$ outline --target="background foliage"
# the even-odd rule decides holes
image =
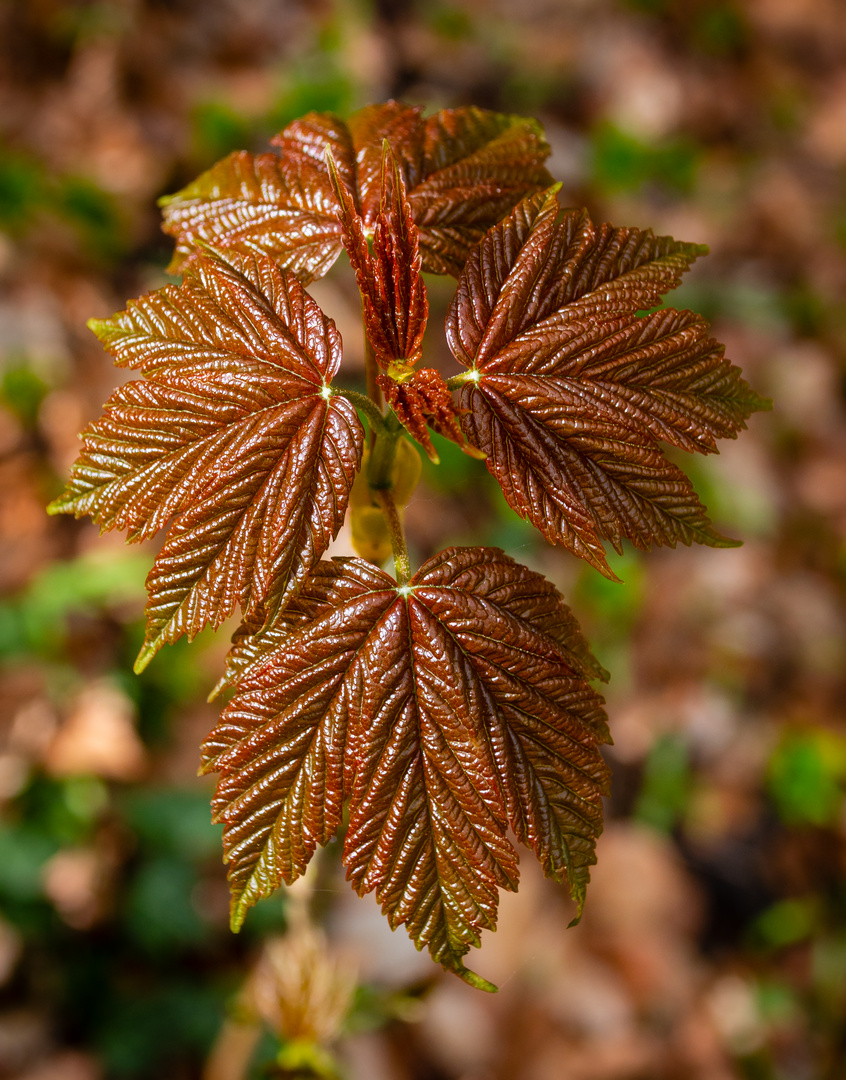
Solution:
[[[837,0],[572,0],[524,2],[518,24],[498,0],[403,4],[121,0],[0,4],[0,401],[0,1076],[24,1080],[253,1077],[280,1046],[291,1075],[336,1068],[371,1078],[618,1080],[834,1080],[846,1071],[846,733],[843,726],[846,487],[843,361],[846,331],[846,29]],[[623,587],[546,545],[506,507],[486,470],[443,439],[406,516],[418,563],[449,542],[501,545],[560,586],[613,679],[610,685],[612,796],[582,925],[565,933],[573,909],[563,890],[528,872],[477,959],[477,969],[503,988],[493,999],[437,975],[402,935],[385,931],[375,903],[351,895],[331,847],[303,887],[258,905],[239,937],[229,935],[219,830],[208,824],[209,785],[195,778],[198,745],[217,715],[204,701],[225,652],[225,638],[165,649],[140,678],[129,673],[142,639],[143,578],[151,556],[83,523],[44,516],[78,450],[76,436],[120,378],[84,323],[163,283],[172,245],[160,232],[155,198],[178,189],[231,148],[257,149],[287,121],[311,109],[347,110],[393,95],[433,107],[466,104],[539,116],[555,149],[549,170],[565,182],[561,200],[609,218],[712,246],[671,301],[705,312],[733,362],[777,406],[714,459],[684,462],[719,529],[746,541],[737,551],[685,550],[612,558]],[[347,366],[361,365],[358,297],[346,266],[312,288],[345,335]],[[449,281],[429,279],[433,344],[450,296]],[[454,371],[445,343],[424,361]]]

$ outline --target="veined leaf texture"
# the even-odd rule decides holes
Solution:
[[[485,462],[511,506],[544,534],[611,577],[604,545],[734,544],[715,531],[685,474],[666,457],[661,444],[709,454],[766,403],[746,385],[698,314],[658,306],[704,248],[637,229],[593,224],[582,210],[563,210],[544,162],[549,150],[536,121],[466,107],[425,117],[421,108],[388,101],[343,119],[313,112],[272,139],[275,153],[233,153],[163,204],[183,282],[158,289],[91,327],[120,366],[136,369],[141,377],[118,388],[83,436],[82,453],[51,512],[89,513],[102,529],[125,528],[131,541],[167,531],[148,578],[147,633],[136,667],[141,670],[163,644],[241,615],[222,681],[233,695],[203,747],[203,769],[220,774],[212,812],[222,824],[236,930],[252,904],[302,874],[313,854],[346,824],[342,859],[355,890],[374,893],[392,927],[401,926],[443,966],[485,990],[493,987],[464,966],[467,952],[496,921],[499,890],[518,887],[517,855],[508,833],[535,852],[546,874],[565,883],[581,912],[609,778],[599,749],[609,738],[603,704],[590,682],[606,677],[555,585],[492,547],[449,548],[410,571],[394,465],[403,428],[435,458],[430,429],[445,435]],[[347,249],[361,296],[371,398],[336,381],[342,361],[341,335],[305,289]],[[371,428],[368,461],[356,488],[391,538],[396,577],[361,558],[323,558],[343,524],[365,444],[360,410]],[[445,329],[461,371],[450,380],[421,363],[428,310],[423,270],[459,279]]]
[[[204,767],[222,774],[213,809],[224,826],[224,844],[233,890],[233,921],[239,925],[248,906],[302,873],[317,844],[326,842],[338,830],[344,798],[351,800],[344,855],[348,876],[360,893],[374,891],[392,926],[405,924],[414,941],[445,966],[469,978],[461,958],[496,921],[498,888],[517,888],[517,860],[506,830],[534,849],[549,876],[567,880],[580,909],[601,821],[607,771],[597,747],[608,738],[602,701],[586,681],[598,671],[569,610],[549,582],[492,548],[448,549],[425,564],[405,588],[361,559],[321,563],[300,603],[311,615],[244,671],[235,696],[204,746]]]
[[[536,121],[469,108],[442,111],[424,119],[422,107],[390,102],[361,109],[346,122],[330,114],[311,114],[291,124],[272,140],[280,154],[233,153],[178,193],[163,200],[166,231],[178,240],[173,269],[200,241],[219,246],[238,246],[267,252],[306,281],[323,275],[339,255],[342,243],[336,198],[325,159],[328,150],[369,231],[373,231],[380,211],[383,144],[387,140],[403,174],[414,221],[419,228],[423,270],[457,276],[474,244],[526,194],[549,186],[552,180],[543,164],[550,150]]]
[[[734,437],[752,411],[768,406],[741,380],[739,370],[724,359],[722,346],[708,336],[706,321],[690,312],[665,309],[646,315],[705,249],[632,228],[594,227],[583,211],[568,211],[561,218],[554,189],[525,199],[505,221],[491,230],[465,264],[447,320],[447,336],[454,356],[470,370],[460,394],[466,436],[487,455],[487,463],[511,506],[554,543],[561,543],[610,577],[603,539],[620,552],[623,538],[640,548],[678,542],[733,546],[714,530],[688,479],[660,452],[660,440],[688,450],[713,451],[717,437]]]
[[[102,529],[126,528],[131,540],[140,540],[169,525],[166,541],[148,577],[147,634],[137,667],[143,667],[162,644],[219,624],[238,607],[248,613],[287,601],[322,556],[341,526],[363,445],[363,431],[354,408],[343,398],[329,397],[328,388],[342,358],[340,335],[290,272],[282,271],[269,257],[229,251],[220,256],[200,252],[190,260],[182,286],[169,286],[132,303],[127,311],[91,326],[120,365],[141,369],[145,378],[121,386],[106,404],[104,416],[83,434],[83,450],[64,495],[51,505],[51,512],[89,513]]]

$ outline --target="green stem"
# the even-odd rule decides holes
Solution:
[[[390,491],[383,489],[375,489],[372,493],[384,513],[390,532],[393,552],[395,575],[398,586],[402,588],[407,584],[411,577],[410,561],[403,528],[395,501]]]
[[[447,390],[454,391],[469,382],[478,382],[479,376],[477,369],[473,368],[454,376],[450,377],[446,382]]]
[[[372,446],[367,466],[367,481],[371,491],[390,490],[393,486],[393,468],[398,441],[398,432],[389,431],[386,426],[382,428]]]
[[[385,418],[377,404],[369,397],[356,391],[345,389],[340,389],[332,387],[332,395],[343,397],[350,401],[356,408],[361,410],[367,418],[374,436],[389,433],[385,422]]]

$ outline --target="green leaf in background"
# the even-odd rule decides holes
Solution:
[[[43,656],[50,656],[61,652],[66,636],[68,619],[71,614],[109,610],[128,602],[136,606],[144,595],[144,583],[149,561],[148,556],[136,551],[121,549],[99,549],[73,560],[48,564],[18,596],[0,602],[0,660],[28,653]]]
[[[665,734],[656,739],[646,760],[641,790],[634,813],[634,818],[662,832],[670,832],[679,820],[687,805],[691,787],[691,774],[688,751],[685,739],[679,734]]]
[[[45,167],[35,159],[24,153],[8,150],[0,145],[0,229],[16,235],[26,230],[37,208],[45,201],[47,184]]]
[[[220,827],[212,824],[209,811],[209,792],[196,783],[192,788],[139,788],[126,793],[121,803],[124,818],[145,848],[195,863],[211,858],[217,859],[220,846]]]
[[[681,138],[655,143],[647,142],[607,122],[597,125],[591,136],[591,176],[594,187],[603,194],[640,190],[648,184],[673,192],[687,194],[691,192],[696,181],[700,151],[693,143]]]
[[[0,403],[4,406],[27,428],[32,428],[35,424],[40,406],[50,387],[32,367],[23,360],[19,362],[14,359],[12,363],[3,370],[0,380]]]
[[[783,821],[792,825],[833,826],[839,821],[846,795],[846,738],[834,732],[819,728],[811,728],[786,733],[770,759],[767,778],[768,790]]]
[[[766,948],[778,949],[795,944],[810,937],[818,920],[820,904],[816,897],[781,899],[756,918],[750,929],[750,939]]]

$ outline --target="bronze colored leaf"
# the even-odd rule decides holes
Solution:
[[[349,791],[353,762],[347,750],[348,700],[348,671],[382,613],[395,601],[396,593],[387,589],[385,575],[360,559],[319,565],[305,607],[320,616],[302,623],[298,631],[281,637],[280,645],[245,673],[238,692],[203,745],[203,772],[216,770],[222,775],[212,806],[216,821],[224,823],[224,850],[232,891],[232,926],[238,930],[250,906],[285,882],[289,884],[303,872],[317,845],[326,843],[337,831],[345,798]]]
[[[433,446],[427,426],[459,445],[464,452],[473,457],[484,458],[484,454],[468,443],[461,429],[453,398],[440,373],[436,369],[426,368],[401,373],[399,378],[391,378],[389,374],[379,374],[379,385],[387,401],[404,427],[425,448],[428,458],[437,465],[440,460]]]
[[[179,271],[186,257],[199,243],[265,252],[306,283],[325,274],[341,251],[340,227],[336,215],[336,202],[324,160],[325,148],[330,148],[345,182],[354,183],[354,159],[349,134],[343,122],[328,114],[311,114],[291,124],[272,140],[280,148],[281,156],[271,153],[256,155],[243,151],[232,153],[179,192],[160,201],[164,214],[163,230],[177,239],[177,249],[170,271]]]
[[[447,336],[454,355],[471,370],[460,396],[465,434],[482,450],[510,505],[539,528],[551,542],[561,543],[609,576],[602,539],[619,550],[624,537],[637,546],[699,542],[717,546],[732,545],[713,529],[686,476],[659,451],[660,439],[687,450],[714,451],[717,437],[734,437],[752,411],[768,406],[749,389],[696,314],[667,310],[637,314],[659,302],[703,248],[633,229],[595,228],[583,213],[569,210],[560,218],[554,190],[527,198],[508,219],[490,231],[465,267],[447,319]]]
[[[379,210],[372,225],[373,252],[369,251],[364,222],[357,212],[352,194],[345,185],[330,155],[330,171],[340,207],[339,214],[344,245],[350,258],[361,294],[366,335],[373,349],[377,363],[385,371],[393,364],[409,368],[419,360],[428,313],[426,290],[422,279],[417,229],[412,220],[403,179],[387,143],[382,146]]]
[[[335,215],[338,205],[328,177],[324,156],[329,151],[355,207],[361,211],[368,234],[374,229],[382,204],[381,181],[383,143],[387,140],[399,162],[407,186],[412,217],[419,228],[423,270],[458,275],[472,247],[524,196],[552,183],[543,163],[550,151],[537,121],[470,108],[443,110],[424,120],[421,108],[390,102],[361,109],[346,123],[331,114],[311,113],[291,124],[271,140],[280,153],[254,155],[244,151],[231,154],[179,192],[162,200],[165,231],[177,239],[177,251],[170,269],[177,271],[188,253],[200,243],[267,252],[305,282],[325,274],[340,252],[341,229]]]
[[[531,119],[495,113],[471,107],[440,111],[424,120],[421,109],[393,101],[363,109],[350,118],[349,125],[356,154],[361,212],[368,228],[374,223],[380,202],[379,167],[382,140],[387,140],[403,171],[413,218],[419,230],[423,271],[458,275],[470,252],[486,232],[526,195],[548,186],[552,180],[543,163],[550,152],[539,124]]]
[[[146,538],[173,521],[163,547],[148,577],[147,635],[137,666],[143,667],[162,644],[185,634],[191,639],[206,624],[217,626],[239,606],[248,614],[286,602],[320,558],[341,526],[362,448],[363,432],[353,407],[342,398],[330,397],[329,382],[340,362],[341,338],[293,274],[282,272],[269,257],[230,253],[202,254],[190,260],[182,286],[169,286],[130,304],[127,311],[91,325],[119,364],[142,369],[146,377],[118,388],[107,404],[104,416],[88,429],[65,494],[52,504],[51,512],[89,513],[102,528],[126,528],[132,541]]]
[[[600,699],[586,681],[598,670],[567,606],[549,583],[495,549],[451,549],[431,560],[401,590],[390,576],[357,559],[321,564],[296,600],[304,617],[246,669],[234,698],[206,743],[206,767],[222,773],[214,812],[224,824],[224,842],[233,890],[233,920],[238,925],[250,903],[301,872],[315,845],[326,841],[337,826],[344,797],[351,801],[344,857],[349,876],[359,893],[374,891],[393,927],[404,924],[418,947],[427,946],[435,959],[477,986],[492,988],[463,966],[463,955],[496,920],[498,888],[517,888],[516,856],[506,836],[506,825],[535,850],[549,876],[566,879],[580,908],[601,820],[601,798],[608,776],[597,747],[608,738]]]

